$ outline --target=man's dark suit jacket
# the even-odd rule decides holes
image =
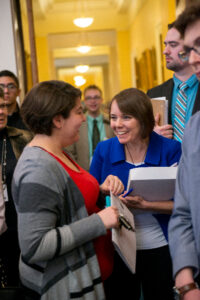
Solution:
[[[174,84],[174,82],[172,78],[162,84],[151,89],[147,91],[147,94],[150,98],[163,97],[165,96],[169,103],[168,104],[168,116],[169,124],[172,124],[171,115],[172,96]],[[192,115],[198,111],[200,110],[200,84],[199,84],[193,109],[192,114]]]

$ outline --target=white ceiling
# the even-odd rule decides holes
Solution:
[[[69,11],[67,12],[73,13],[77,10],[83,10],[86,12],[90,13],[96,11],[108,11],[106,10],[114,11],[117,13],[127,13],[128,10],[130,6],[131,2],[134,2],[134,0],[33,0],[34,13],[35,12],[37,17],[45,17],[46,13],[51,13],[52,11],[55,13],[62,13],[65,11]]]
[[[91,30],[113,29],[122,30],[126,30],[129,26],[134,14],[145,0],[33,0],[33,10],[35,22],[35,30],[37,36],[45,36],[50,33],[63,32],[71,32],[81,30],[73,24],[73,18],[83,16],[88,17],[94,17],[94,21],[90,29]],[[23,10],[26,14],[25,0],[21,0],[21,5]]]

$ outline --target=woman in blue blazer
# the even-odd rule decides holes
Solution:
[[[133,168],[159,166],[170,166],[179,162],[181,154],[181,146],[179,142],[168,139],[154,132],[154,116],[150,98],[140,90],[134,88],[130,88],[122,91],[112,99],[110,107],[110,116],[111,126],[115,133],[116,137],[110,139],[99,143],[95,151],[90,169],[91,174],[96,177],[100,185],[109,174],[118,176],[122,181],[125,187],[127,186],[129,170]],[[137,249],[136,270],[136,275],[131,274],[119,257],[115,252],[115,264],[112,277],[110,280],[113,285],[113,293],[117,293],[113,297],[118,297],[122,299],[140,299],[140,287],[142,287],[143,295],[144,299],[165,300],[173,299],[172,289],[173,285],[171,262],[168,246],[168,242],[167,231],[168,223],[173,206],[173,201],[147,201],[139,196],[127,196],[124,200],[128,207],[135,209],[134,215],[136,230]]]

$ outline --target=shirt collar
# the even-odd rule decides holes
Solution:
[[[159,165],[161,153],[161,141],[160,143],[161,136],[160,136],[155,132],[153,131],[150,136],[149,145],[148,147],[146,156],[145,161],[146,164],[155,166],[158,165]]]
[[[145,160],[145,164],[152,165],[159,165],[161,152],[161,145],[159,135],[153,131],[150,136],[149,144]],[[111,163],[117,163],[121,161],[125,162],[125,156],[124,145],[119,143],[118,139],[116,136],[114,139],[113,137],[113,142],[111,147],[110,156]]]
[[[159,165],[161,152],[161,147],[160,138],[158,134],[153,131],[150,136],[150,138],[146,156],[145,160],[145,164],[152,165]],[[119,143],[118,139],[116,136],[114,139],[113,137],[113,142],[111,147],[110,158],[112,163],[116,163],[122,161],[126,162],[125,161],[125,156],[124,145]]]
[[[193,88],[191,87],[198,82],[198,80],[195,74],[193,74],[190,78],[185,81],[189,87],[189,88]],[[174,85],[175,89],[178,89],[179,84],[180,84],[184,81],[179,80],[174,74],[173,77]]]
[[[119,143],[119,141],[117,137],[113,137],[115,138],[112,138],[113,142],[111,146],[110,157],[111,163],[113,163],[113,164],[121,161],[125,161],[125,157],[124,146],[123,144]]]
[[[87,117],[88,121],[93,122],[94,119],[98,120],[97,121],[97,122],[102,121],[103,117],[101,113],[98,117],[94,118],[89,115],[87,113]]]

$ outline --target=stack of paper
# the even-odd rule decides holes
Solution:
[[[129,173],[128,185],[127,190],[134,188],[130,195],[135,195],[142,196],[145,200],[154,201],[160,201],[169,200],[174,197],[175,187],[175,183],[177,171],[177,167],[147,167],[145,168],[135,168],[130,170]]]

